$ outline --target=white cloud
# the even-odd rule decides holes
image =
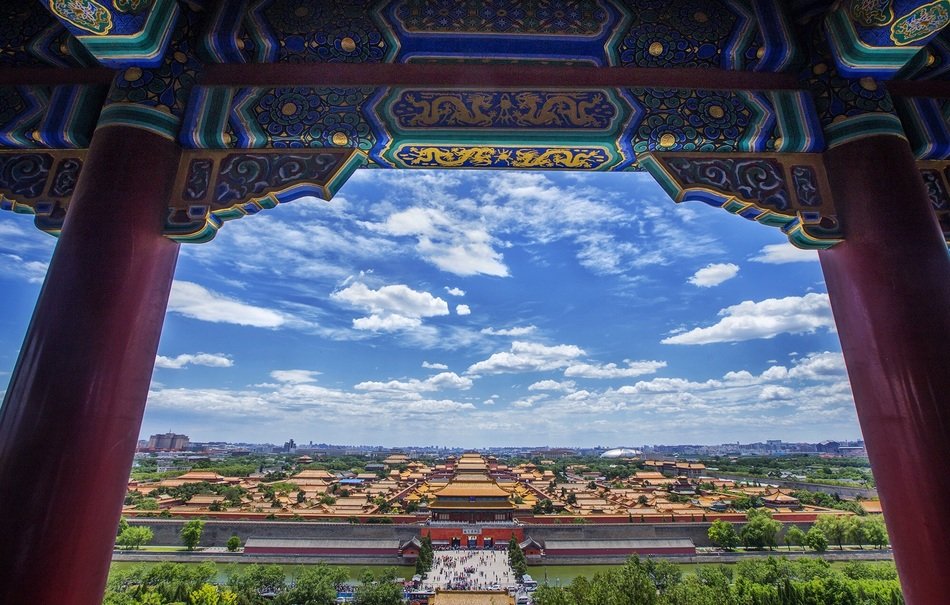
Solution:
[[[250,305],[222,295],[193,282],[174,280],[172,287],[167,310],[193,319],[215,323],[227,323],[248,326],[268,328],[277,328],[285,325],[289,321],[284,315],[273,310]]]
[[[461,304],[456,306],[456,311],[457,315],[462,316],[466,316],[471,314],[471,308],[467,305]]]
[[[199,353],[195,354],[181,354],[175,357],[168,357],[160,355],[156,355],[155,367],[169,369],[181,369],[188,365],[197,365],[211,367],[233,367],[233,362],[226,354],[216,354]]]
[[[400,315],[391,314],[387,315],[372,315],[365,317],[357,318],[352,321],[353,328],[358,330],[390,332],[415,328],[421,325],[421,319],[417,317],[407,317]]]
[[[796,379],[815,380],[839,379],[846,376],[846,369],[842,353],[825,351],[820,353],[812,353],[796,360],[795,364],[788,372],[789,377]]]
[[[16,276],[27,280],[27,282],[37,284],[43,283],[45,279],[48,268],[48,263],[34,260],[33,261],[27,260],[20,256],[15,254],[0,254],[0,272]]]
[[[626,367],[619,367],[613,363],[602,365],[583,363],[573,364],[566,368],[564,375],[568,377],[575,377],[609,379],[634,377],[654,373],[658,370],[667,366],[667,361],[635,361],[625,360]]]
[[[765,401],[784,400],[788,400],[794,398],[795,391],[788,387],[777,385],[766,385],[763,388],[758,398]]]
[[[565,381],[543,380],[531,384],[528,388],[529,391],[557,391],[570,392],[574,390],[576,383],[573,381]]]
[[[322,373],[318,371],[297,369],[290,370],[275,370],[270,372],[270,376],[275,380],[281,383],[298,384],[304,384],[316,382],[316,377]]]
[[[821,328],[835,329],[827,294],[810,293],[800,297],[791,296],[779,299],[772,298],[759,301],[745,301],[721,310],[718,314],[722,319],[717,323],[709,327],[697,328],[665,338],[661,342],[665,344],[704,344],[724,342],[735,342],[756,339],[767,339],[783,333],[797,334],[812,333]]]
[[[508,270],[504,263],[502,254],[493,248],[494,239],[484,226],[476,219],[467,219],[440,208],[430,207],[415,207],[390,214],[383,223],[366,223],[367,227],[389,235],[414,237],[417,241],[416,249],[422,258],[444,271],[463,276],[482,274],[501,277],[508,277]]]
[[[370,316],[353,319],[353,327],[360,330],[391,331],[415,328],[421,325],[423,318],[450,314],[448,305],[443,299],[433,296],[427,292],[416,291],[402,284],[384,286],[374,291],[364,284],[358,282],[330,294],[332,299],[369,312]]]
[[[388,382],[366,381],[354,385],[354,390],[365,391],[404,393],[417,393],[437,391],[448,389],[466,390],[472,387],[473,381],[467,377],[463,377],[451,372],[444,372],[423,380],[413,379],[406,381],[393,380]]]
[[[818,261],[818,255],[816,251],[812,250],[804,250],[797,248],[789,243],[765,245],[757,255],[749,258],[749,261],[768,264],[784,264],[798,262],[811,262]]]
[[[582,349],[574,345],[562,345],[548,346],[543,344],[514,341],[511,346],[510,351],[492,354],[488,359],[475,363],[468,368],[467,373],[472,374],[487,374],[533,372],[545,371],[557,369],[570,365],[573,360],[586,354]]]
[[[516,337],[531,334],[537,330],[536,326],[532,325],[511,328],[507,329],[501,329],[485,328],[481,330],[481,334],[496,336],[512,336]]]
[[[423,361],[421,365],[423,368],[432,369],[443,370],[447,370],[448,368],[447,364],[437,363],[431,363],[427,361]]]
[[[739,271],[739,267],[732,263],[718,263],[714,264],[710,264],[700,269],[686,281],[698,287],[713,287],[735,277]]]
[[[444,287],[447,293],[452,296],[460,297],[465,296],[466,292],[456,287]]]

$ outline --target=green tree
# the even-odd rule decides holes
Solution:
[[[134,549],[138,549],[142,546],[149,543],[154,537],[154,533],[150,528],[143,526],[129,526],[117,537],[116,542],[121,548]]]
[[[434,558],[434,550],[430,535],[426,534],[420,541],[420,551],[416,563],[415,573],[419,575],[425,575],[431,569]]]
[[[776,546],[776,539],[778,534],[781,530],[782,524],[772,518],[770,513],[763,509],[750,509],[747,513],[747,522],[740,531],[740,538],[744,546],[754,548],[759,548],[768,547],[771,549]]]
[[[273,601],[274,605],[335,605],[337,594],[336,586],[345,582],[348,578],[347,572],[341,568],[331,568],[323,562],[315,566],[310,566],[298,576],[294,587],[283,591]]]
[[[845,522],[845,539],[852,544],[857,544],[862,550],[864,544],[868,543],[867,526],[864,518],[857,516],[848,518]]]
[[[820,553],[826,552],[828,545],[828,540],[823,531],[816,525],[811,527],[805,536],[804,545]]]
[[[554,509],[553,502],[549,499],[545,498],[535,504],[532,508],[532,512],[535,514],[549,514],[553,513]]]
[[[165,562],[150,566],[140,565],[111,574],[108,580],[104,603],[117,604],[154,605],[179,604],[189,603],[191,594],[201,589],[204,584],[210,584],[217,575],[214,563],[182,564]]]
[[[360,579],[360,584],[357,588],[354,597],[354,605],[401,605],[403,600],[402,584],[397,582],[397,575],[395,569],[390,568],[383,571],[379,578],[375,577],[372,572],[366,570]]]
[[[533,595],[533,599],[536,605],[576,605],[573,595],[564,588],[545,585],[541,585]]]
[[[731,550],[738,546],[740,542],[739,537],[732,523],[727,522],[720,519],[713,522],[708,531],[708,537],[713,544],[727,550]]]
[[[142,498],[136,506],[137,510],[147,511],[151,511],[158,510],[159,508],[157,500],[154,498]]]
[[[120,517],[120,518],[116,534],[117,536],[123,532],[123,531],[129,527],[128,522],[124,516]]]
[[[194,591],[190,594],[189,601],[192,605],[235,605],[237,602],[237,595],[229,590],[225,589],[221,589],[217,586],[210,584],[203,584],[198,590]]]
[[[889,539],[883,519],[878,515],[873,517],[868,517],[864,522],[866,535],[868,542],[878,548],[885,548],[889,543]]]
[[[804,546],[806,534],[797,526],[793,525],[787,529],[784,536],[784,540],[790,551],[791,546]]]
[[[514,534],[510,538],[508,545],[508,553],[509,563],[516,577],[520,579],[523,575],[527,574],[528,568],[526,557],[517,540]]]
[[[185,545],[189,551],[193,550],[199,545],[202,534],[203,533],[204,521],[196,519],[185,523],[180,531],[180,535],[183,545]]]
[[[241,542],[240,538],[236,535],[232,535],[228,540],[226,544],[227,550],[230,552],[236,552],[241,546]]]
[[[591,582],[585,599],[581,602],[585,605],[654,605],[658,603],[657,589],[640,559],[634,555],[622,567],[596,574]]]
[[[281,567],[277,565],[267,565],[254,564],[243,567],[230,575],[226,585],[238,596],[237,605],[263,605],[266,601],[261,595],[265,593],[278,594],[285,589],[285,575]]]
[[[847,538],[848,528],[848,522],[841,515],[819,515],[813,527],[820,529],[829,542],[837,544],[839,548],[843,550],[843,541]]]
[[[643,563],[642,566],[653,583],[658,593],[662,595],[682,581],[682,572],[678,566],[668,561],[656,560],[648,557]]]

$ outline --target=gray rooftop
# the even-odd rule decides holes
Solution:
[[[694,543],[689,538],[676,538],[672,539],[645,539],[611,540],[544,540],[545,551],[564,550],[597,549],[606,550],[626,550],[668,548],[694,548]]]
[[[252,537],[247,540],[245,547],[286,548],[310,548],[333,549],[376,549],[387,548],[396,551],[401,543],[396,539],[330,539],[258,538]]]

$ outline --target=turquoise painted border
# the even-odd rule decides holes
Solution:
[[[826,144],[828,149],[865,138],[882,135],[889,135],[907,139],[901,121],[896,115],[890,113],[874,112],[849,117],[839,122],[835,122],[825,127]]]
[[[831,12],[826,19],[828,37],[836,63],[842,75],[849,77],[875,76],[885,78],[894,74],[913,58],[924,46],[880,47],[871,46],[861,40],[844,7],[840,7],[836,10]]]
[[[176,0],[157,0],[151,9],[141,32],[130,35],[76,36],[89,52],[104,65],[112,67],[123,67],[133,65],[144,67],[154,67],[160,64],[171,39],[176,21],[180,14],[181,10]]]
[[[175,116],[161,111],[153,107],[126,103],[113,103],[103,108],[96,129],[111,126],[123,126],[141,129],[175,141],[180,127],[180,120]]]

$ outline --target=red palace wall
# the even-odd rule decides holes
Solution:
[[[472,537],[476,539],[477,548],[483,547],[485,538],[492,538],[496,545],[508,543],[513,534],[518,542],[524,541],[524,529],[520,527],[478,527],[481,533],[477,535],[466,535],[463,530],[473,531],[475,530],[461,525],[453,527],[426,527],[421,529],[420,538],[428,535],[434,541],[443,541],[450,542],[454,538],[459,538],[462,548],[466,548],[468,539]]]

